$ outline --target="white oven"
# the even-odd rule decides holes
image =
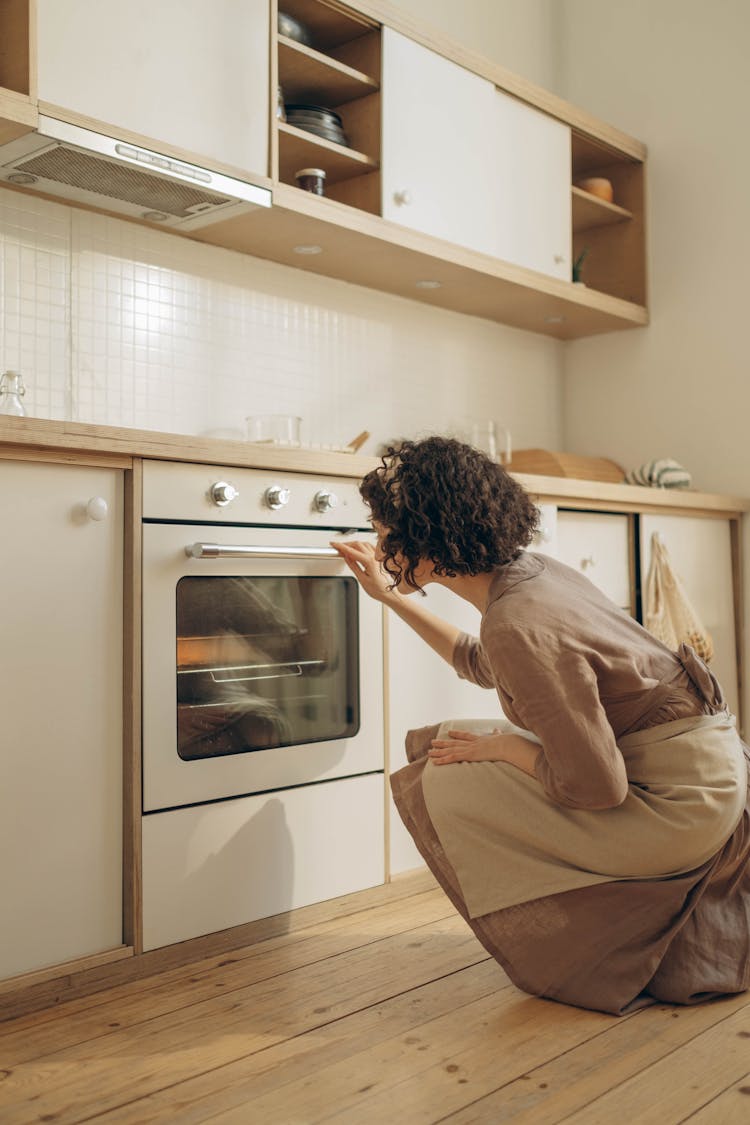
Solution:
[[[367,536],[366,511],[354,480],[221,467],[149,462],[143,466],[143,856],[145,948],[205,933],[383,881],[384,736],[382,607],[364,594],[330,542],[346,535]]]

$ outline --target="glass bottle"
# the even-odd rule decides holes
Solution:
[[[19,372],[7,371],[0,378],[0,414],[20,416],[26,416],[26,411],[21,400],[26,391]]]

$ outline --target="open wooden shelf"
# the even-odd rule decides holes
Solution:
[[[612,183],[615,202],[609,203],[574,186],[571,191],[573,246],[572,255],[574,262],[583,251],[587,251],[582,270],[582,279],[588,288],[640,306],[647,306],[645,227],[644,219],[645,199],[645,177],[644,162],[627,152],[617,150],[603,142],[572,130],[572,173],[574,182],[585,176],[598,176],[608,179]]]
[[[381,125],[380,117],[381,33],[379,24],[336,0],[284,0],[280,10],[299,21],[309,33],[311,45],[305,45],[275,32],[277,79],[285,103],[306,103],[323,107],[339,114],[349,147],[320,137],[276,118],[274,142],[275,162],[273,177],[282,183],[296,187],[295,172],[304,167],[319,167],[326,172],[325,194],[351,207],[378,215],[381,209],[380,166]]]
[[[597,227],[625,221],[632,219],[632,212],[616,204],[605,201],[579,188],[572,186],[572,217],[574,233],[585,231]]]
[[[320,167],[326,170],[326,185],[333,184],[378,170],[378,163],[363,153],[329,141],[283,122],[279,122],[279,180],[293,185],[295,172],[304,167]]]
[[[316,50],[279,35],[278,40],[278,50],[279,80],[286,102],[306,101],[314,98],[316,103],[329,107],[339,105],[378,91],[380,85],[366,74]]]
[[[323,51],[330,51],[359,37],[366,34],[378,25],[376,21],[351,9],[346,9],[337,3],[321,3],[317,0],[283,0],[279,5],[280,10],[296,19],[308,29],[316,49]]]

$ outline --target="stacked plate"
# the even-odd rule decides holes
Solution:
[[[332,110],[314,104],[286,104],[285,109],[288,124],[333,142],[349,147],[349,141],[343,130],[341,117]]]

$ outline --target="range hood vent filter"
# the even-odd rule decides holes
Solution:
[[[272,193],[269,189],[140,145],[137,141],[123,140],[40,114],[38,129],[0,145],[0,181],[23,183],[25,189],[139,219],[158,219],[162,225],[189,232],[272,205]]]
[[[151,174],[75,150],[59,147],[48,150],[16,164],[18,170],[89,192],[95,183],[96,194],[131,203],[148,210],[161,211],[178,218],[186,218],[208,207],[227,204],[231,198],[195,188],[188,184]]]

